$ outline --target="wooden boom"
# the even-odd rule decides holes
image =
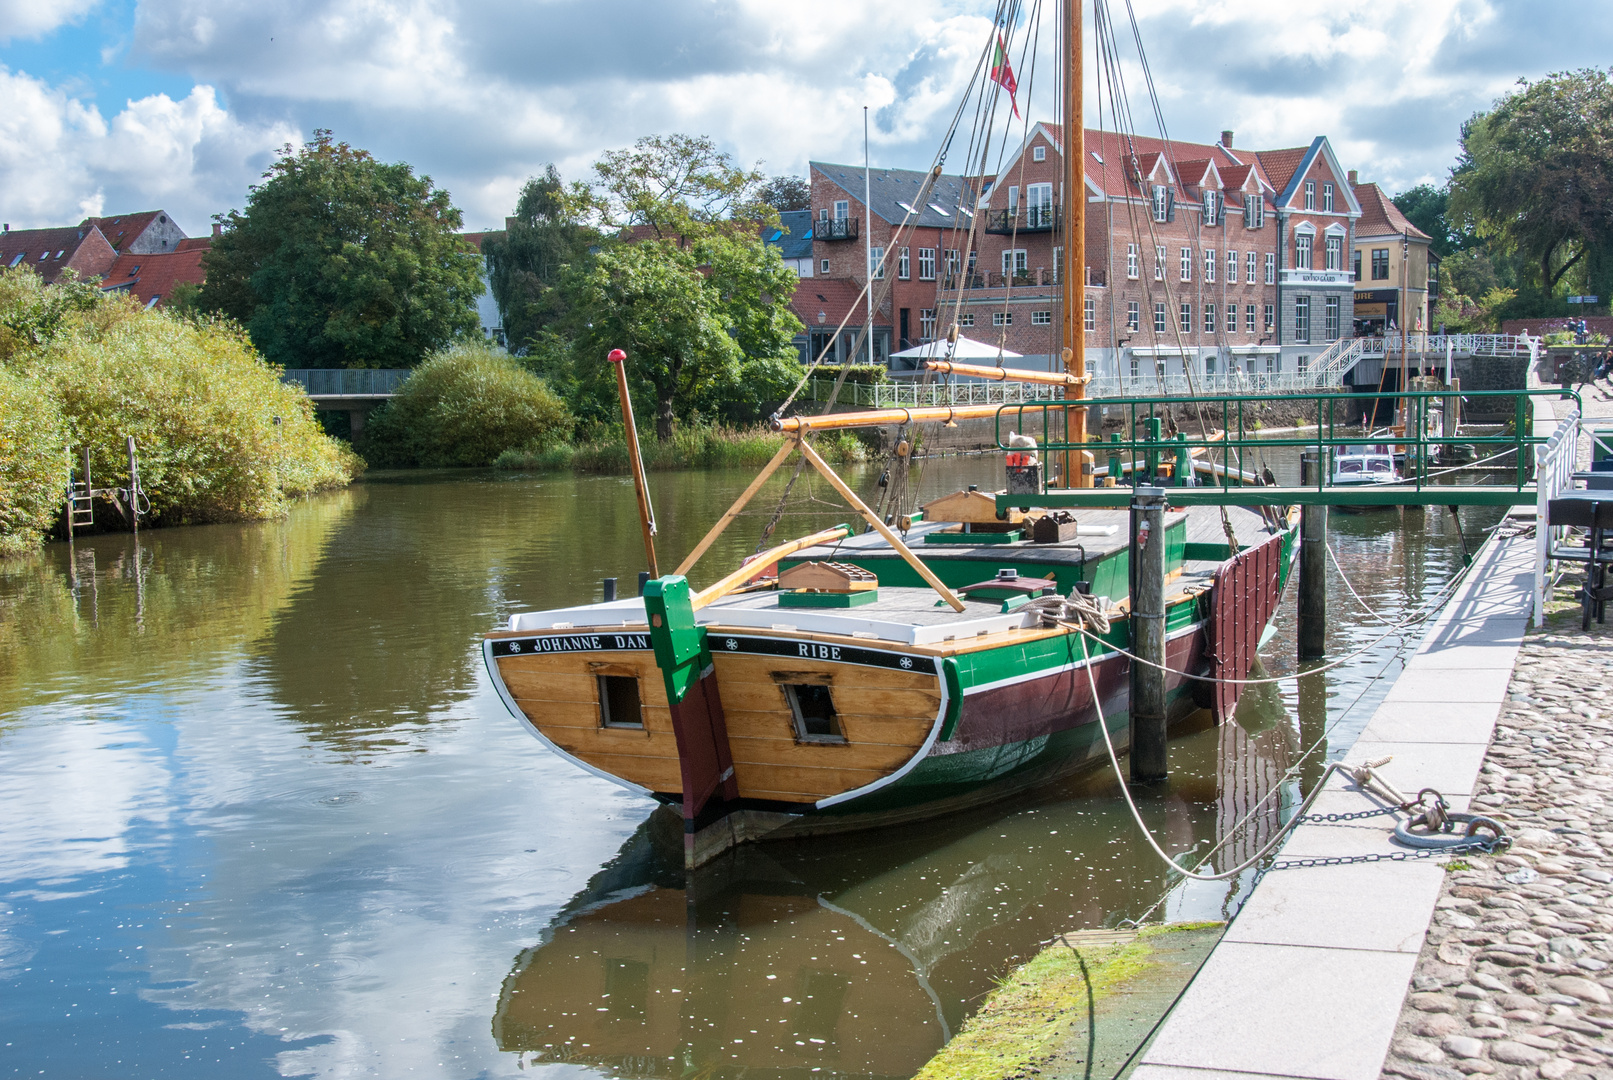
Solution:
[[[999,381],[1011,381],[1060,386],[1071,386],[1084,385],[1090,378],[1060,372],[1055,373],[972,365],[940,360],[928,360],[923,363],[926,369],[938,372],[948,372],[966,376]]]
[[[802,433],[813,430],[828,430],[907,423],[948,422],[955,420],[983,418],[994,416],[1002,406],[997,404],[968,406],[941,406],[906,408],[902,407],[775,419],[770,423],[774,431]]]

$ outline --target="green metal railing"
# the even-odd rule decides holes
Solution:
[[[1004,405],[996,413],[996,441],[1006,451],[1005,425],[1017,432],[1040,430],[1054,435],[1037,443],[1049,457],[1076,451],[1091,452],[1099,464],[1107,456],[1113,477],[1135,462],[1134,476],[1157,478],[1168,463],[1173,476],[1158,482],[1172,486],[1172,503],[1260,505],[1306,503],[1514,505],[1533,501],[1530,448],[1545,443],[1550,435],[1535,435],[1533,399],[1570,397],[1579,406],[1579,395],[1555,387],[1491,391],[1416,391],[1379,394],[1317,392],[1286,395],[1285,400],[1308,404],[1316,428],[1263,436],[1254,422],[1255,411],[1272,403],[1269,395],[1087,399],[1081,404],[1122,410],[1122,430],[1102,441],[1070,442],[1059,439],[1070,402],[1049,400]],[[1404,451],[1405,473],[1398,482],[1373,485],[1331,485],[1331,455],[1342,449],[1390,444]],[[1243,487],[1242,475],[1251,448],[1266,452],[1281,446],[1317,451],[1319,465],[1311,482],[1301,487]],[[1511,399],[1512,419],[1497,434],[1437,433],[1434,412],[1458,397],[1469,407],[1482,400]],[[1407,407],[1407,434],[1374,433],[1346,421],[1350,408],[1381,397],[1403,401]],[[1458,469],[1494,463],[1489,472],[1510,474],[1508,482],[1481,485],[1437,483],[1454,472],[1437,461],[1441,447],[1472,447],[1474,459]],[[1116,505],[1130,495],[1112,488],[1049,490],[1045,471],[1038,506]],[[1185,408],[1195,429],[1200,418],[1219,435],[1164,434],[1165,417]],[[1223,469],[1210,480],[1199,484],[1191,464],[1195,449]],[[1019,505],[1024,496],[998,496],[999,508]]]

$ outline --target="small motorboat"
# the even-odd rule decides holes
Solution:
[[[1393,445],[1386,444],[1365,444],[1344,448],[1335,457],[1329,484],[1334,487],[1370,487],[1395,483],[1402,478],[1396,467]],[[1339,508],[1351,512],[1388,508],[1389,504],[1341,504]]]

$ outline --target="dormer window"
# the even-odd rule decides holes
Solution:
[[[137,264],[130,270],[127,276],[133,278],[137,276],[140,270],[140,265]]]
[[[1213,227],[1217,225],[1219,217],[1219,193],[1214,190],[1206,190],[1203,194],[1203,224],[1207,227]]]
[[[1263,227],[1264,211],[1264,200],[1258,190],[1245,196],[1244,223],[1247,229],[1258,229]]]
[[[1163,223],[1174,219],[1174,192],[1168,185],[1157,184],[1152,187],[1152,202],[1153,218],[1155,222]]]

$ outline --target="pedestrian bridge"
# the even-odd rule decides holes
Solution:
[[[369,411],[390,399],[411,373],[413,369],[303,369],[285,368],[282,374],[282,381],[301,386],[319,411],[348,411],[353,434],[362,431]]]

